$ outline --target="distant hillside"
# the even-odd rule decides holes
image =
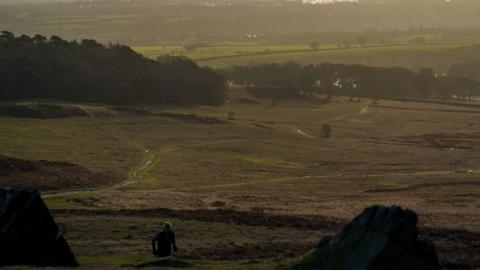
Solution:
[[[0,0],[0,5],[3,4],[16,4],[33,3],[37,3],[54,2],[62,2],[73,1],[71,0],[59,0],[61,1],[53,0]]]
[[[89,37],[106,43],[119,41],[126,44],[182,44],[193,41],[224,42],[296,43],[307,44],[315,40],[322,44],[337,44],[347,41],[354,41],[361,36],[374,43],[407,42],[422,37],[427,41],[434,41],[439,43],[458,42],[472,44],[480,40],[480,32],[476,30],[478,26],[478,15],[480,11],[480,2],[467,0],[446,2],[438,0],[376,2],[372,1],[356,3],[346,2],[335,4],[302,4],[302,1],[277,0],[273,1],[209,0],[105,0],[79,1],[74,3],[70,0],[0,0],[0,3],[16,3],[71,2],[67,4],[49,5],[21,5],[0,9],[0,22],[2,29],[18,33],[33,34],[39,33],[48,36],[55,34],[74,39]],[[404,33],[395,30],[409,31]]]

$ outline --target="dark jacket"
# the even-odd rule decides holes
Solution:
[[[177,248],[175,240],[175,235],[173,231],[167,232],[163,231],[158,234],[152,239],[152,247],[154,255],[158,256],[159,257],[166,257],[171,255],[171,251],[173,245],[173,251],[177,251]]]

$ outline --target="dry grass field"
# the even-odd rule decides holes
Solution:
[[[395,204],[415,210],[419,214],[422,233],[436,243],[444,269],[480,269],[480,108],[382,100],[376,106],[369,100],[354,102],[339,98],[322,105],[305,102],[274,102],[259,99],[257,104],[248,104],[244,99],[253,99],[241,90],[230,90],[230,102],[220,107],[152,107],[137,109],[114,108],[102,105],[77,105],[87,112],[87,116],[59,119],[31,119],[0,117],[0,154],[11,157],[71,162],[101,173],[114,172],[125,178],[114,185],[59,192],[44,190],[44,197],[84,269],[126,267],[150,260],[149,240],[166,219],[172,221],[178,238],[179,252],[174,256],[182,262],[177,267],[208,269],[269,269],[280,263],[303,254],[316,246],[322,237],[334,232],[370,204]],[[327,123],[332,129],[331,138],[324,138],[321,127]],[[233,120],[228,120],[229,112],[234,112]]]

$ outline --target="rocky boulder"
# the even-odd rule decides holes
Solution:
[[[419,239],[417,225],[418,217],[412,210],[405,210],[399,207],[372,206],[368,208],[334,236],[325,237],[315,250],[300,260],[284,267],[284,269],[299,269],[306,270],[310,269],[329,270],[428,270],[440,269],[437,255],[433,243],[425,239]]]
[[[14,190],[0,189],[0,266],[13,265],[54,266],[76,266],[78,264],[66,241],[60,234],[59,229],[51,215],[49,210],[41,198],[39,192],[30,192],[22,190]]]

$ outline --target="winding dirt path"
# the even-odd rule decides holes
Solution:
[[[352,116],[368,113],[369,111],[369,105],[366,105],[360,109],[360,111],[353,113],[346,114],[327,119],[322,121],[321,124],[325,124],[329,122],[339,121],[340,120],[351,117]],[[319,138],[306,132],[298,128],[294,127],[294,131],[298,134],[302,136],[315,139],[315,138]]]
[[[88,188],[64,190],[45,192],[43,192],[42,197],[45,198],[60,197],[68,195],[76,195],[82,193],[109,191],[115,190],[127,186],[134,184],[142,180],[144,175],[151,167],[153,165],[156,158],[156,155],[151,152],[151,150],[140,144],[132,140],[119,136],[114,132],[102,125],[91,111],[85,106],[76,106],[83,110],[95,125],[95,126],[101,130],[106,134],[111,137],[127,144],[131,145],[140,151],[143,157],[138,165],[129,170],[128,175],[128,179],[125,181],[111,186],[103,187]]]

